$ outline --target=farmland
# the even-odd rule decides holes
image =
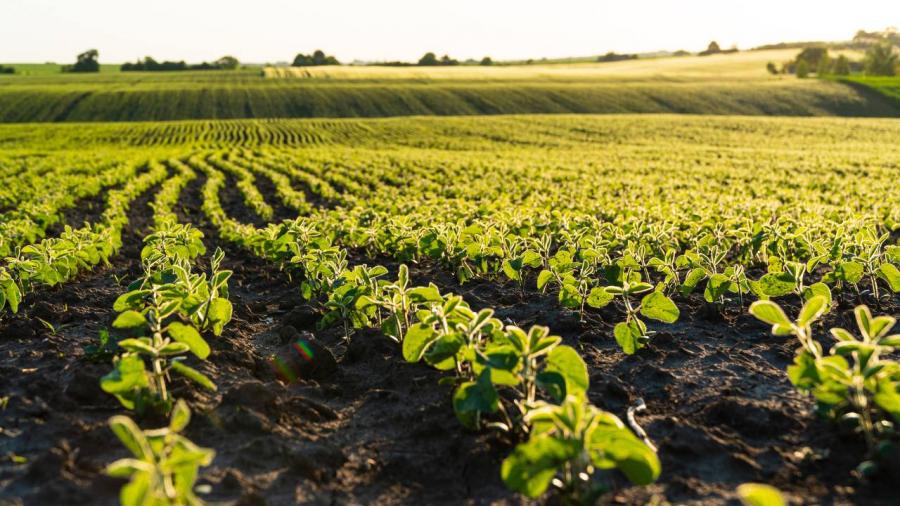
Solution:
[[[405,115],[485,115],[539,113],[667,113],[814,116],[897,116],[897,104],[868,88],[858,88],[839,82],[768,75],[765,69],[766,61],[783,62],[796,56],[794,49],[602,63],[500,65],[492,67],[414,68],[367,67],[251,68],[236,71],[140,72],[118,72],[105,67],[95,75],[54,74],[46,66],[23,66],[18,75],[0,76],[0,122],[28,122],[141,121],[201,119],[337,117],[385,117]]]
[[[888,119],[642,114],[316,119],[98,122],[104,119],[157,119],[161,113],[111,103],[108,110],[77,111],[95,95],[153,93],[199,86],[190,75],[145,78],[114,76],[102,73],[79,81],[36,76],[29,86],[1,83],[0,102],[37,90],[32,120],[69,110],[61,124],[0,124],[0,324],[3,390],[1,497],[13,503],[112,503],[153,483],[146,464],[182,458],[168,493],[191,498],[194,472],[202,500],[281,504],[322,502],[366,504],[550,503],[568,498],[624,503],[725,504],[746,482],[770,483],[796,502],[890,504],[899,458],[893,424],[900,423],[896,328],[889,330],[900,306],[899,122]],[[763,103],[782,92],[804,96],[804,108],[852,90],[839,82],[762,79],[746,85]],[[311,78],[271,75],[247,90],[339,89]],[[661,79],[629,71],[616,90],[660,85]],[[351,88],[417,78],[334,76]],[[81,94],[94,90],[74,107],[46,100],[46,94]],[[539,78],[526,72],[515,76],[520,88]],[[588,86],[561,76],[568,97],[576,86]],[[740,97],[714,112],[732,112]]]

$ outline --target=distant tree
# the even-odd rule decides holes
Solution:
[[[809,63],[805,60],[801,60],[796,63],[796,74],[798,78],[807,78],[809,75]]]
[[[777,75],[779,72],[775,63],[773,62],[769,62],[766,64],[766,68],[769,73],[773,75]]]
[[[864,61],[864,67],[866,75],[881,76],[895,76],[898,57],[894,52],[892,44],[878,44],[869,48],[866,53]]]
[[[428,52],[418,61],[418,65],[423,66],[435,66],[439,64],[438,60],[436,56],[433,52]]]
[[[713,54],[721,53],[722,51],[719,45],[716,41],[711,41],[708,46],[706,50],[699,53],[700,56],[712,55]]]
[[[239,65],[239,61],[235,57],[226,55],[220,58],[212,64],[221,69],[228,70],[232,70],[237,69]]]
[[[609,52],[604,55],[598,57],[596,62],[612,62],[629,60],[638,59],[638,54],[620,54],[613,52]]]
[[[64,65],[62,71],[65,72],[74,72],[78,73],[85,72],[99,72],[100,67],[98,61],[99,53],[96,49],[92,49],[77,55],[77,59],[75,65]]]
[[[333,56],[326,55],[322,50],[315,50],[312,55],[306,55],[301,53],[297,54],[292,64],[295,67],[313,66],[332,65],[340,65],[340,62]]]
[[[689,56],[691,53],[685,50],[678,50],[673,53],[672,52],[672,56],[679,57]]]
[[[839,55],[834,64],[833,69],[833,74],[840,76],[844,76],[849,75],[851,71],[849,59],[844,55]]]
[[[489,56],[485,56],[480,62],[479,65],[484,66],[489,66],[493,65],[493,61],[492,60]]]
[[[16,71],[14,67],[0,65],[0,74],[14,74],[15,72]]]
[[[443,55],[440,61],[440,65],[447,66],[459,65],[459,61],[448,56],[450,55]]]
[[[833,63],[827,52],[819,59],[818,64],[816,68],[816,74],[819,76],[823,76],[827,75],[831,73],[833,67]]]
[[[168,61],[158,62],[150,56],[146,56],[143,60],[139,60],[134,63],[125,63],[119,69],[124,72],[131,71],[175,71],[188,70],[189,68],[187,64],[183,61]]]
[[[805,61],[810,68],[818,68],[820,60],[823,58],[828,58],[828,52],[827,48],[819,46],[809,46],[811,47],[806,47],[799,53],[795,59],[796,62]]]

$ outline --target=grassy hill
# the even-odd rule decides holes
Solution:
[[[38,72],[0,77],[0,122],[123,121],[297,117],[366,117],[548,113],[681,113],[702,114],[896,116],[900,108],[894,102],[844,83],[771,76],[765,70],[765,62],[789,60],[796,52],[792,50],[750,52],[702,57],[676,57],[616,62],[480,67],[363,67],[273,68],[230,71],[124,73],[107,70],[92,76]]]

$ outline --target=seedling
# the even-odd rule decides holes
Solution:
[[[120,490],[120,503],[124,506],[165,505],[201,505],[202,501],[195,495],[195,482],[200,468],[211,464],[215,456],[214,450],[199,447],[181,434],[190,422],[190,411],[185,401],[178,401],[174,406],[168,426],[160,429],[142,431],[132,419],[126,416],[114,416],[109,421],[110,428],[134,456],[120,459],[107,466],[106,474],[118,478],[125,478],[130,481]]]
[[[759,319],[773,325],[772,333],[776,335],[794,335],[801,343],[792,366],[788,368],[789,379],[799,390],[812,394],[816,400],[820,413],[861,435],[866,442],[867,450],[866,460],[858,466],[857,473],[867,478],[877,472],[879,456],[889,453],[893,447],[891,440],[895,434],[895,423],[900,422],[900,364],[880,357],[900,347],[900,335],[888,335],[895,322],[895,318],[887,316],[873,317],[866,306],[859,306],[854,310],[860,338],[841,328],[831,328],[831,334],[838,341],[826,356],[818,341],[813,339],[812,323],[823,315],[827,307],[827,300],[821,296],[814,296],[804,305],[796,321],[791,321],[776,303],[769,301],[759,301],[751,305],[750,312]]]
[[[660,463],[655,453],[629,431],[618,418],[583,402],[575,396],[568,396],[561,405],[542,403],[528,413],[525,418],[533,425],[531,435],[527,441],[518,445],[513,452],[502,464],[501,475],[506,486],[531,498],[539,497],[552,485],[577,503],[590,504],[595,502],[600,495],[608,490],[605,486],[592,480],[595,469],[619,469],[629,480],[638,485],[646,485],[655,481],[660,473]]]

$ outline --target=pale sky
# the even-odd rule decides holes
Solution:
[[[403,0],[0,0],[0,62],[67,62],[83,49],[98,48],[101,62],[119,63],[150,55],[159,60],[169,59],[195,62],[232,54],[242,61],[259,63],[292,60],[295,54],[320,48],[342,60],[415,60],[428,50],[462,59],[491,55],[495,60],[594,55],[609,51],[632,52],[685,49],[693,51],[703,49],[710,40],[716,40],[723,48],[736,44],[742,48],[780,41],[815,40],[849,40],[857,29],[877,30],[900,25],[900,0],[457,0],[453,1]]]

